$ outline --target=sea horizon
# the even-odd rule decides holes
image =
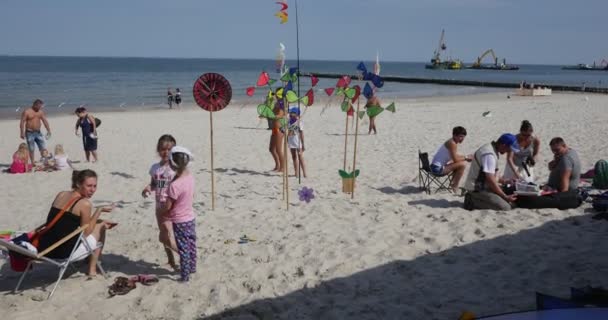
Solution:
[[[50,110],[63,108],[70,109],[83,105],[92,107],[116,109],[140,107],[161,108],[167,105],[166,95],[168,88],[182,88],[183,103],[194,103],[191,92],[192,84],[201,74],[209,72],[221,73],[231,82],[234,101],[244,100],[252,104],[262,101],[265,89],[260,88],[255,96],[250,98],[245,93],[247,88],[255,85],[260,72],[267,71],[274,80],[280,77],[276,70],[275,59],[184,58],[57,56],[32,56],[2,55],[0,59],[0,113],[5,115],[30,105],[35,98],[42,98]],[[601,87],[608,83],[608,73],[562,70],[560,65],[520,65],[519,71],[455,70],[429,70],[424,68],[425,62],[393,62],[380,60],[381,74],[414,78],[464,80],[484,82],[520,83],[524,82],[551,85],[590,86]],[[377,93],[382,98],[410,98],[434,96],[448,96],[505,91],[503,89],[469,86],[450,86],[431,84],[410,84],[387,82]],[[301,73],[325,73],[356,74],[360,60],[343,61],[339,60],[300,60]],[[335,86],[336,79],[321,79],[315,90],[319,98],[324,95],[323,89]],[[301,79],[302,88],[310,88],[310,80],[306,77]],[[296,66],[296,61],[287,59],[287,66]],[[364,61],[371,70],[375,61]]]

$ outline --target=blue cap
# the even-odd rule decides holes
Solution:
[[[513,151],[518,152],[520,151],[516,147],[516,142],[517,140],[515,135],[508,133],[506,133],[501,135],[497,141],[497,143],[506,145],[510,147]]]
[[[289,113],[294,113],[298,115],[299,117],[300,113],[300,109],[297,107],[293,107],[289,108],[288,114]]]

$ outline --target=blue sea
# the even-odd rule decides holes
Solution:
[[[0,56],[0,114],[14,113],[17,108],[31,105],[32,101],[37,98],[44,99],[49,113],[56,111],[70,111],[83,104],[91,108],[119,109],[142,108],[166,108],[166,88],[181,88],[184,103],[193,103],[191,88],[197,77],[206,72],[217,72],[222,74],[231,82],[234,100],[250,99],[245,95],[245,88],[254,85],[260,72],[264,70],[277,79],[274,60],[186,59],[166,58],[133,58]],[[543,65],[520,65],[519,71],[457,70],[426,70],[423,62],[381,62],[381,74],[412,77],[469,80],[516,83],[523,81],[530,83],[556,84],[580,86],[584,83],[588,86],[604,87],[608,85],[608,71],[580,71],[562,70],[561,66]],[[502,89],[415,84],[387,83],[380,91],[380,95],[391,97],[413,97],[447,95],[457,95],[497,91]],[[300,61],[302,73],[314,72],[355,74],[358,61]],[[317,89],[334,86],[336,80],[322,78]],[[303,88],[310,88],[309,78],[302,78]],[[294,66],[296,61],[287,61],[287,65]],[[368,61],[367,65],[371,69],[374,62]]]

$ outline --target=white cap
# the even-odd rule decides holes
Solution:
[[[195,161],[194,160],[194,159],[191,152],[186,148],[181,146],[173,146],[170,152],[171,153],[170,160],[173,165],[177,165],[173,162],[173,157],[172,159],[173,154],[178,153],[183,153],[189,156],[189,162]]]

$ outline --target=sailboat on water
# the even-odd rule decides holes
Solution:
[[[432,59],[430,64],[426,64],[425,67],[427,69],[444,69],[457,70],[462,69],[462,62],[459,60],[455,60],[449,59],[444,62],[441,58],[441,53],[447,49],[444,39],[445,31],[442,29],[441,35],[438,47],[435,51]]]

